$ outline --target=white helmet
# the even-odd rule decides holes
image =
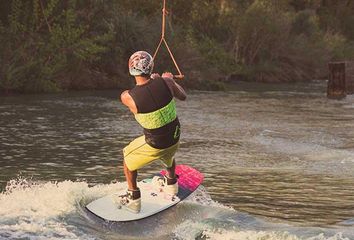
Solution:
[[[147,52],[145,51],[138,51],[131,55],[129,59],[128,65],[129,67],[129,71],[132,76],[149,75],[150,75],[153,69],[154,64],[152,56]]]

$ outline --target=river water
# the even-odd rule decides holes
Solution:
[[[178,112],[182,126],[181,146],[176,158],[178,163],[189,164],[204,173],[205,179],[202,186],[189,198],[171,209],[138,223],[110,224],[97,221],[83,209],[90,201],[125,188],[121,149],[134,138],[141,134],[141,130],[131,115],[117,99],[118,91],[101,91],[0,97],[0,239],[263,239],[311,239],[354,239],[354,97],[350,96],[343,100],[328,100],[325,94],[326,82],[313,82],[288,85],[235,84],[226,92],[211,92],[191,91],[186,102],[177,102]],[[161,164],[154,163],[139,171],[139,179],[147,178],[161,169]]]

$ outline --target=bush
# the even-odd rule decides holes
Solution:
[[[331,60],[350,60],[354,58],[354,30],[352,22],[353,18],[354,4],[347,1],[340,2],[253,0],[231,1],[193,0],[168,1],[168,15],[166,25],[166,38],[186,79],[182,84],[189,88],[222,89],[224,80],[233,78],[250,81],[279,82],[301,81],[322,78],[327,76],[327,62]],[[130,55],[137,50],[145,50],[153,53],[159,40],[161,31],[161,1],[120,0],[116,1],[90,0],[86,1],[34,0],[0,1],[0,91],[43,92],[71,89],[129,87],[132,82],[128,74],[127,61]],[[169,71],[176,73],[175,67],[163,45],[155,62],[155,72]]]

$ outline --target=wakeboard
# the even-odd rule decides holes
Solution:
[[[162,191],[152,184],[152,178],[141,180],[143,181],[138,182],[138,186],[141,191],[141,211],[138,213],[133,213],[121,207],[117,201],[119,195],[125,194],[125,190],[111,195],[108,195],[93,201],[86,206],[87,210],[98,217],[107,221],[120,222],[133,221],[149,217],[167,209],[182,201],[195,191],[202,182],[204,177],[199,171],[187,165],[177,165],[175,171],[178,176],[178,181],[179,189],[177,195],[173,196]],[[166,170],[162,170],[158,175],[162,176],[166,174]]]

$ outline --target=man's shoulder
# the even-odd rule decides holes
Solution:
[[[122,92],[121,95],[121,100],[123,103],[129,101],[133,100],[132,99],[132,98],[129,92],[130,92],[130,90],[126,90]]]

